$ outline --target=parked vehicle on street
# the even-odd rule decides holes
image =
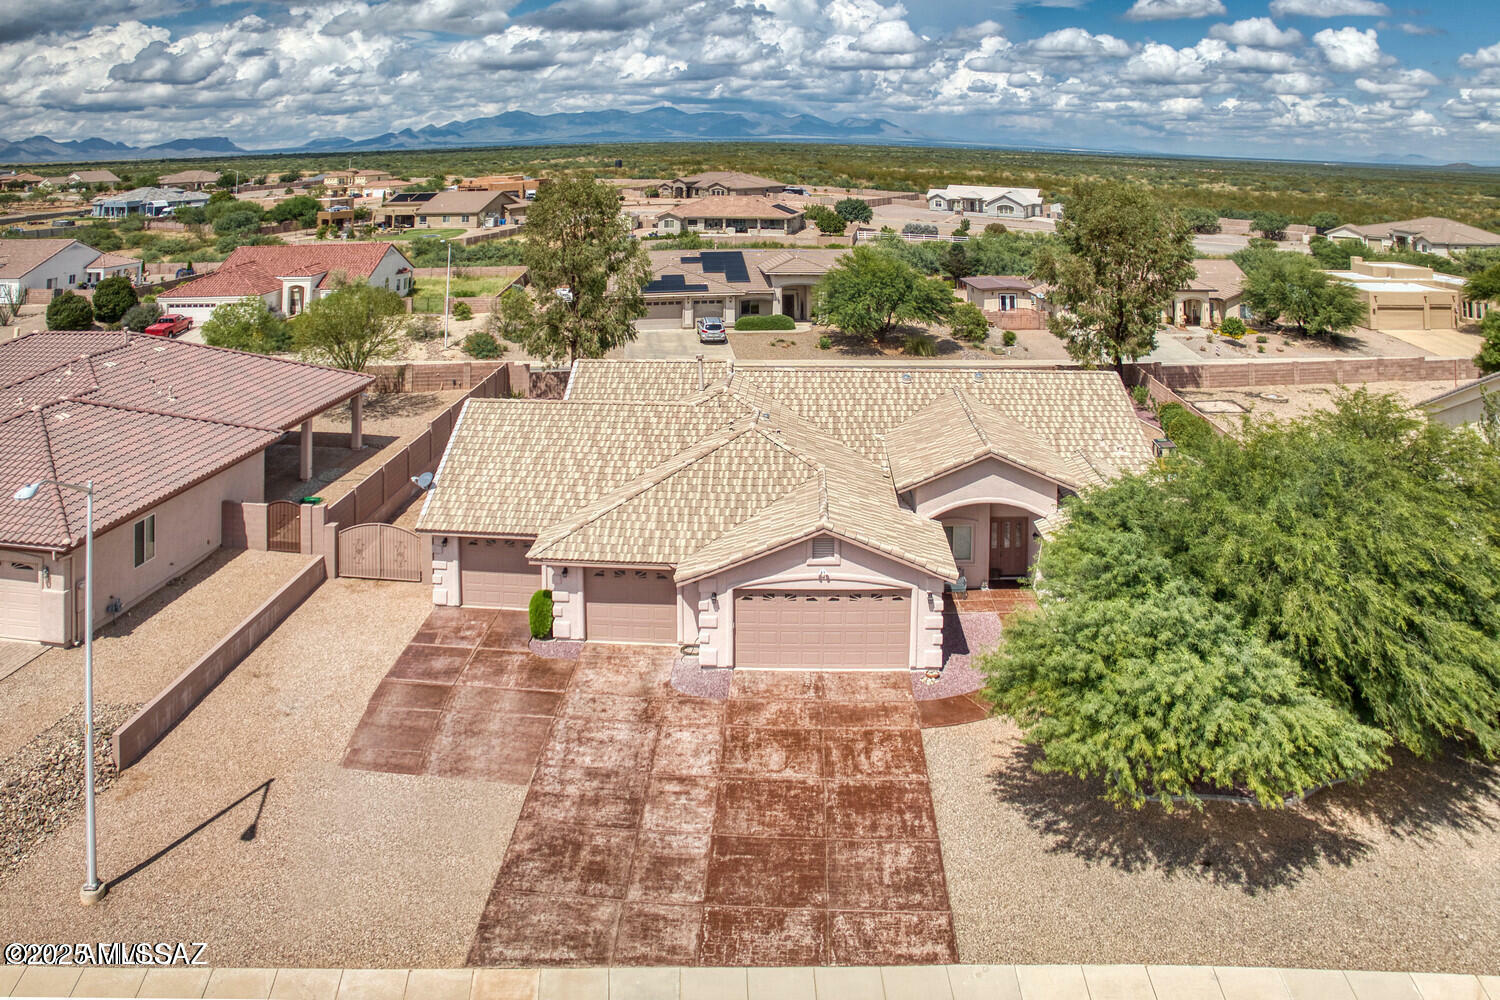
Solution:
[[[704,317],[697,320],[697,332],[700,343],[727,343],[727,331],[723,320],[718,317]]]
[[[192,320],[180,314],[165,314],[145,329],[146,335],[174,338],[189,330],[192,326]]]

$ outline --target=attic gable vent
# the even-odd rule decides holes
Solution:
[[[835,558],[837,552],[835,539],[825,536],[813,538],[811,556],[812,560],[829,560]]]

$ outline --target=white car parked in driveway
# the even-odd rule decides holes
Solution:
[[[723,319],[716,317],[704,317],[698,319],[696,324],[699,343],[727,344],[727,331]]]

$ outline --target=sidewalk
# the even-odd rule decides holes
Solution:
[[[0,966],[0,997],[165,997],[272,998],[276,1000],[729,1000],[1104,1000],[1493,1000],[1500,1000],[1500,976],[1172,966],[949,966],[783,968],[441,969],[388,970],[176,968],[166,969],[114,968],[76,969]]]

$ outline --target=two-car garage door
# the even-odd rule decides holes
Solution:
[[[873,669],[907,668],[910,664],[911,601],[907,591],[737,591],[734,603],[734,663],[737,668]]]

